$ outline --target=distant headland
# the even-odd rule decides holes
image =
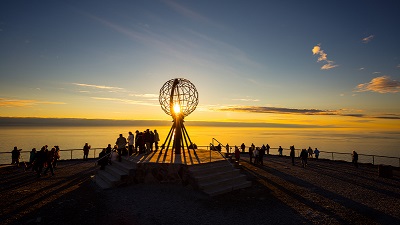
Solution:
[[[147,126],[171,126],[171,121],[167,119],[165,120],[124,120],[102,119],[71,118],[51,118],[29,117],[0,117],[0,127],[14,127],[33,126],[31,127],[40,126],[72,126],[70,127],[79,126]],[[224,127],[244,127],[287,128],[327,128],[326,126],[295,124],[262,123],[240,122],[229,122],[207,121],[186,121],[185,124],[192,126]]]

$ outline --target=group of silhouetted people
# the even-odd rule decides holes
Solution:
[[[99,157],[98,164],[100,165],[100,169],[104,169],[107,164],[112,164],[111,160],[113,156],[113,152],[117,153],[116,154],[116,160],[121,161],[123,156],[130,156],[134,154],[143,154],[147,155],[152,152],[156,152],[159,148],[158,144],[160,140],[157,130],[153,131],[149,129],[144,130],[146,131],[140,132],[137,129],[134,135],[131,131],[128,132],[128,136],[126,139],[123,134],[119,134],[118,138],[116,140],[114,147],[112,148],[110,144],[100,152]],[[84,160],[87,160],[88,154],[91,147],[86,143],[83,148],[84,156]]]
[[[267,144],[261,147],[257,147],[252,143],[248,150],[250,164],[251,163],[263,165],[263,160],[265,155],[269,155],[270,150],[270,146]],[[317,147],[313,150],[310,146],[308,149],[301,149],[299,156],[302,168],[307,168],[308,160],[310,158],[314,158],[317,160],[319,159],[320,151]],[[243,142],[240,147],[241,151],[235,145],[235,156],[237,162],[240,158],[240,152],[245,152],[246,145]],[[290,156],[292,165],[295,165],[296,154],[294,145],[289,147],[290,152],[289,155]],[[352,163],[358,168],[358,155],[356,151],[353,151],[352,156]],[[278,152],[278,156],[283,156],[283,148],[279,145]],[[220,151],[221,147],[220,144],[214,148]],[[229,153],[229,146],[227,143],[226,148],[227,153]]]
[[[48,145],[44,145],[38,152],[35,147],[30,151],[29,162],[23,161],[25,168],[24,170],[27,171],[30,169],[36,173],[38,178],[46,174],[50,171],[51,175],[54,176],[54,170],[57,166],[57,161],[59,160],[60,156],[59,152],[60,150],[59,146],[55,146],[48,151]],[[15,146],[12,152],[12,164],[20,165],[20,160],[21,156],[20,153],[22,149],[19,149]]]

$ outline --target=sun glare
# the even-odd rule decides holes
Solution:
[[[180,107],[181,106],[177,103],[175,103],[173,108],[175,113],[175,114],[179,114],[181,110]]]

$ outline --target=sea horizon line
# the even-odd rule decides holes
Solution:
[[[0,117],[0,127],[21,127],[26,126],[30,127],[37,126],[44,126],[48,127],[57,126],[69,127],[100,126],[172,126],[171,120],[130,120],[108,119],[98,119],[76,118],[52,118],[30,117]],[[332,126],[309,125],[305,124],[285,124],[262,122],[251,122],[229,121],[185,121],[185,124],[192,126],[226,127],[238,127],[283,128],[339,128]]]

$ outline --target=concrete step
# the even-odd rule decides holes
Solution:
[[[103,180],[110,184],[111,187],[115,187],[119,185],[121,183],[121,179],[118,179],[117,177],[110,173],[104,170],[100,170],[97,172],[97,176],[101,178]]]
[[[107,166],[105,167],[105,171],[106,171],[111,174],[116,178],[120,180],[124,178],[128,177],[128,176],[127,172],[122,170],[119,168],[114,166],[114,163],[113,165]]]
[[[217,180],[212,181],[210,182],[198,183],[199,188],[202,190],[213,189],[218,189],[220,186],[221,188],[227,186],[225,187],[233,186],[238,183],[240,183],[247,180],[245,179],[248,178],[244,175],[240,174],[239,175],[232,177],[224,178]]]
[[[232,169],[228,170],[225,170],[214,173],[198,176],[195,177],[195,181],[198,183],[207,183],[222,179],[227,178],[235,177],[240,175],[240,170],[238,169]]]
[[[252,182],[250,181],[244,181],[233,185],[220,187],[211,189],[204,190],[205,193],[211,196],[214,196],[226,193],[228,193],[235,190],[246,188],[252,186]]]
[[[225,165],[229,164],[229,162],[225,160],[218,160],[220,161],[208,162],[209,163],[195,164],[190,166],[191,169],[196,170],[201,169],[207,167],[212,167],[216,166]]]
[[[121,162],[115,161],[113,161],[111,166],[107,166],[109,167],[113,167],[117,168],[122,171],[124,172],[128,175],[133,175],[135,171],[136,167],[136,165],[135,163],[123,160]]]
[[[106,181],[101,178],[101,177],[96,175],[95,178],[95,182],[100,188],[104,190],[109,189],[113,188],[111,187],[113,186]]]
[[[189,172],[195,177],[199,177],[204,176],[211,174],[217,173],[225,171],[231,171],[233,168],[231,164],[227,162],[223,162],[225,163],[207,163],[210,164],[214,164],[212,165],[202,164],[198,166],[192,168],[192,167],[189,168]]]

